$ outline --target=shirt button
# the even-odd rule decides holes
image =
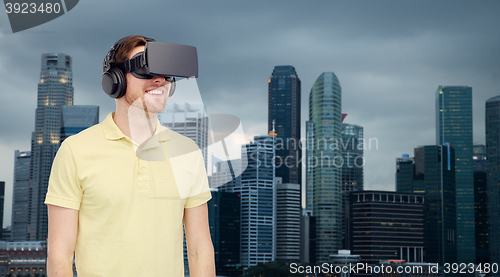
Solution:
[[[141,168],[141,172],[145,173],[144,172],[147,170],[145,168]]]

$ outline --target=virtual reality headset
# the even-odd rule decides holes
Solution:
[[[198,78],[198,65],[197,50],[194,46],[152,41],[148,41],[145,46],[145,51],[137,53],[137,54],[121,63],[115,64],[111,67],[116,67],[120,69],[125,73],[131,72],[135,77],[143,79],[150,79],[156,76],[165,76],[169,82],[169,78]]]

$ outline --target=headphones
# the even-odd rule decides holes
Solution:
[[[127,36],[117,41],[109,51],[106,56],[103,62],[103,73],[101,79],[101,86],[104,92],[111,97],[116,99],[120,98],[124,96],[126,92],[127,84],[125,73],[119,68],[115,66],[116,64],[115,56],[118,49],[120,48],[123,41],[131,37],[132,36]],[[170,82],[169,98],[173,95],[176,87],[175,78],[171,78],[174,80]],[[147,42],[153,42],[156,40],[142,36]]]

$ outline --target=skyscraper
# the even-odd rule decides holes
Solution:
[[[30,168],[31,152],[27,151],[21,152],[17,150],[15,151],[14,172],[13,197],[12,206],[11,232],[13,241],[28,241],[29,239],[27,231],[29,218],[29,210],[28,210],[30,199],[30,180],[29,176]]]
[[[281,183],[281,178],[277,176],[276,181],[276,255],[275,259],[284,261],[287,263],[300,262],[300,237],[301,203],[301,188],[300,184],[285,184]]]
[[[283,183],[288,183],[301,184],[301,176],[302,166],[300,162],[302,154],[300,143],[301,119],[301,82],[293,66],[275,66],[272,75],[269,79],[268,84],[268,131],[273,130],[273,120],[275,123],[275,130],[277,134],[276,157],[276,176],[281,177]]]
[[[2,227],[0,231],[0,238],[4,237],[3,236],[2,232],[3,228],[4,210],[5,191],[5,182],[1,181],[0,182],[0,226]]]
[[[28,231],[29,240],[46,240],[48,231],[47,208],[44,204],[44,200],[47,190],[49,177],[53,160],[58,149],[60,141],[61,119],[61,112],[62,106],[73,105],[72,67],[72,61],[70,56],[63,54],[43,54],[42,59],[40,79],[38,86],[38,97],[35,122],[35,129],[32,134],[31,145],[31,152],[30,181],[31,192],[30,215]]]
[[[398,193],[413,193],[415,192],[424,193],[425,197],[425,230],[426,234],[424,238],[425,250],[425,254],[424,261],[431,263],[455,263],[457,254],[456,233],[455,182],[455,153],[453,148],[448,144],[443,146],[431,145],[418,147],[414,149],[414,158],[406,157],[396,159],[397,168],[396,177],[397,183],[396,185]]]
[[[191,105],[186,102],[183,106],[175,103],[173,104],[167,104],[164,110],[159,115],[159,119],[161,124],[169,129],[187,137],[193,140],[198,146],[202,152],[204,159],[206,169],[207,167],[208,127],[208,118],[206,114],[204,106],[200,105]]]
[[[363,140],[363,127],[354,124],[342,123],[342,143],[340,144],[342,153],[342,160],[343,160],[341,176],[342,196],[342,233],[343,249],[347,249],[345,240],[346,236],[346,215],[346,207],[349,203],[349,193],[352,191],[358,191],[363,190],[363,177],[364,179],[363,170],[364,166],[363,147],[364,147]]]
[[[275,169],[273,165],[275,153],[275,137],[267,135],[265,136],[255,136],[253,142],[242,146],[242,152],[246,152],[248,156],[248,165],[241,175],[241,183],[237,184],[230,182],[218,189],[220,190],[240,193],[241,198],[241,263],[243,267],[255,266],[258,262],[265,262],[275,260],[276,229],[275,214],[276,193],[275,184]]]
[[[472,101],[472,88],[469,86],[439,86],[436,92],[436,144],[441,145],[448,143],[455,149],[456,161],[455,167],[456,181],[456,217],[458,226],[456,235],[457,243],[457,262],[462,263],[475,263],[475,230],[474,207],[474,182],[472,157],[473,151]]]
[[[475,224],[476,258],[476,262],[484,264],[489,263],[488,236],[489,227],[488,218],[487,184],[486,157],[486,149],[485,145],[473,145],[474,152],[473,156],[474,170],[474,188],[475,210]]]
[[[240,206],[240,195],[237,193],[227,192],[212,190],[212,199],[207,202],[208,210],[208,216],[210,229],[210,233],[214,247],[216,271],[220,274],[224,274],[225,275],[240,264]]]
[[[308,186],[312,185],[312,214],[315,218],[316,234],[315,233],[316,245],[316,263],[328,262],[329,254],[336,254],[342,246],[342,206],[341,183],[341,170],[342,162],[341,151],[338,145],[341,139],[341,122],[342,118],[341,107],[341,88],[337,76],[332,72],[323,72],[316,80],[311,90],[309,98],[309,109],[308,138],[312,135],[313,149],[308,150],[307,165],[307,174],[312,174],[312,178],[308,175]]]
[[[490,263],[500,263],[500,192],[499,188],[500,180],[500,96],[489,98],[486,102],[485,122],[486,126],[486,145],[487,167],[487,183],[489,230],[489,241]]]

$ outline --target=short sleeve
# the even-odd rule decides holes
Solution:
[[[205,203],[211,199],[211,193],[209,187],[207,175],[205,168],[203,157],[200,150],[196,151],[194,164],[196,165],[192,168],[197,171],[196,172],[194,180],[189,195],[186,200],[184,207],[187,208],[191,208],[196,207]]]
[[[79,210],[82,197],[82,189],[78,181],[76,165],[72,150],[68,143],[64,141],[58,151],[53,162],[49,182],[48,189],[44,203],[72,209]]]

